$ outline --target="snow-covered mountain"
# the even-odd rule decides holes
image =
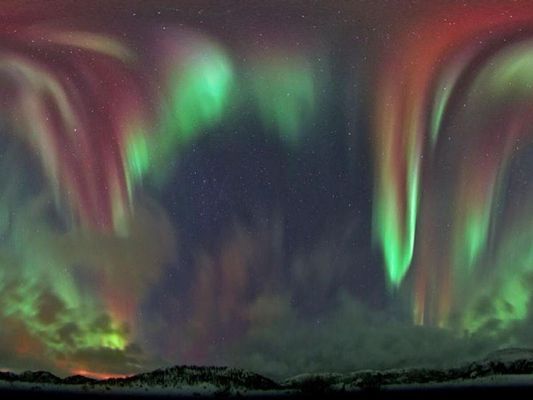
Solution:
[[[302,374],[279,383],[258,374],[240,369],[221,367],[201,367],[179,366],[139,374],[131,377],[97,380],[78,375],[62,379],[46,371],[26,372],[18,374],[10,372],[0,372],[0,388],[27,390],[47,390],[75,392],[130,394],[227,395],[287,394],[328,393],[345,393],[396,388],[430,388],[434,385],[441,386],[471,386],[504,385],[514,382],[533,387],[533,349],[508,349],[497,351],[478,361],[447,369],[411,368],[380,371],[368,370],[349,373],[324,373]]]
[[[511,377],[522,384],[528,384],[533,385],[533,349],[518,349],[514,348],[495,351],[482,360],[465,364],[459,367],[444,369],[418,368],[410,368],[379,371],[367,370],[344,374],[323,373],[319,374],[303,374],[289,379],[282,383],[284,387],[308,391],[348,391],[385,388],[392,386],[409,385],[414,386],[434,384],[474,385],[478,383],[486,385],[487,381],[481,378]],[[509,382],[510,380],[504,381],[499,378],[495,384]],[[515,378],[522,375],[520,379]]]
[[[46,371],[27,371],[20,374],[15,374],[11,372],[0,372],[0,388],[28,390],[48,390],[73,392],[78,391],[82,392],[140,394],[160,394],[197,395],[226,395],[253,394],[269,392],[275,393],[284,390],[279,384],[265,377],[245,370],[223,367],[210,367],[176,366],[171,368],[161,369],[124,378],[114,378],[103,380],[97,380],[78,375],[72,376],[62,379]]]

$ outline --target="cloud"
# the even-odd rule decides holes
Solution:
[[[35,196],[29,196],[19,202],[16,212],[3,232],[4,238],[0,251],[0,368],[18,369],[46,369],[65,376],[79,370],[121,374],[138,372],[152,364],[150,359],[135,343],[138,332],[136,324],[136,310],[160,275],[165,266],[175,255],[175,241],[174,232],[164,212],[149,199],[143,198],[137,206],[137,212],[131,222],[131,233],[127,238],[109,233],[87,231],[67,225],[51,223],[55,214],[48,194],[44,192]]]
[[[65,355],[65,359],[66,363],[71,365],[73,371],[79,370],[99,372],[103,371],[107,374],[130,374],[144,371],[147,366],[151,364],[151,361],[138,345],[133,343],[122,350],[106,348],[93,348],[81,349],[72,353]]]
[[[337,306],[321,318],[309,319],[298,317],[288,302],[280,305],[280,298],[262,299],[262,308],[266,315],[271,314],[270,308],[274,305],[283,311],[278,312],[279,319],[268,324],[264,324],[256,309],[255,319],[259,321],[255,329],[250,329],[247,336],[236,346],[232,349],[232,362],[241,367],[253,370],[278,379],[306,372],[322,372],[326,371],[345,372],[363,369],[381,369],[414,366],[449,366],[484,355],[496,347],[496,342],[486,337],[461,337],[451,331],[438,328],[412,326],[412,324],[391,319],[387,313],[371,310],[347,294],[341,294],[338,299]]]

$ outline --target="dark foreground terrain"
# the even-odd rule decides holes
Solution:
[[[81,376],[72,376],[63,379],[44,371],[20,373],[0,372],[0,397],[28,395],[33,397],[50,396],[54,398],[81,398],[124,397],[132,398],[167,397],[255,397],[259,398],[282,397],[306,397],[312,395],[325,395],[336,397],[365,398],[406,398],[449,397],[455,395],[494,397],[523,395],[530,398],[533,393],[533,350],[511,349],[494,353],[482,360],[454,368],[444,369],[415,368],[380,371],[360,371],[346,374],[336,373],[302,374],[279,383],[249,371],[220,367],[192,367],[178,366],[154,371],[120,379],[97,380]]]

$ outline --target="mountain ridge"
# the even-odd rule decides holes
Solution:
[[[433,368],[412,368],[381,370],[365,370],[343,373],[329,372],[300,374],[279,382],[256,373],[242,369],[226,367],[175,366],[146,372],[123,378],[110,378],[100,380],[78,375],[61,378],[47,371],[26,371],[19,374],[11,372],[0,372],[0,381],[12,388],[25,387],[29,385],[34,388],[61,390],[71,388],[86,391],[143,392],[158,390],[166,393],[183,392],[198,394],[225,394],[230,395],[252,393],[307,393],[327,392],[334,393],[386,389],[387,387],[461,383],[468,385],[473,385],[485,378],[525,376],[521,381],[533,386],[533,349],[509,348],[489,353],[485,358],[456,367],[443,369]]]

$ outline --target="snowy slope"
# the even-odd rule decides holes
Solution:
[[[493,352],[480,361],[469,363],[455,368],[443,369],[416,368],[379,371],[367,370],[348,373],[334,373],[302,374],[279,383],[255,373],[243,370],[223,367],[198,367],[178,366],[140,374],[128,378],[97,380],[77,375],[62,379],[46,371],[26,372],[19,374],[8,372],[0,372],[0,389],[9,389],[75,392],[133,394],[224,395],[288,394],[301,393],[347,392],[373,390],[393,390],[405,388],[427,388],[469,386],[507,386],[512,385],[533,386],[533,349],[507,349]]]

